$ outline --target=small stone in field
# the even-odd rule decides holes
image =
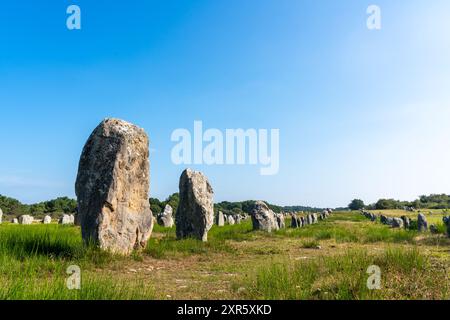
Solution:
[[[219,211],[216,219],[216,224],[221,227],[225,225],[225,221],[223,212],[221,211]]]
[[[43,224],[50,224],[52,220],[50,216],[48,215],[46,215],[43,219]]]
[[[418,216],[418,230],[419,232],[423,232],[428,230],[428,223],[426,217],[421,213],[419,213]]]
[[[392,228],[403,228],[403,220],[400,218],[393,218],[392,221]]]
[[[171,206],[170,205],[166,205],[163,212],[159,214],[158,213],[157,220],[158,224],[163,227],[169,228],[173,227],[174,223],[173,216],[173,210]]]
[[[32,216],[26,215],[22,215],[21,217],[20,215],[18,222],[20,223],[18,224],[27,225],[31,225],[33,223],[34,219]]]

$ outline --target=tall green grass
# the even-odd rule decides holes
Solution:
[[[120,299],[141,299],[155,296],[150,289],[143,288],[137,283],[119,281],[107,276],[100,276],[95,274],[94,268],[111,264],[123,258],[102,251],[93,246],[85,246],[82,241],[79,228],[55,225],[32,225],[28,226],[14,225],[0,225],[0,299]],[[81,290],[69,290],[66,285],[67,274],[66,270],[71,265],[79,265],[82,271],[82,281]]]
[[[255,277],[243,283],[236,283],[234,287],[246,287],[243,297],[249,299],[286,299],[293,300],[316,299],[335,299],[339,300],[368,299],[384,299],[401,298],[421,299],[425,298],[444,299],[449,299],[449,285],[446,270],[433,267],[429,260],[416,249],[389,249],[378,255],[370,255],[366,251],[356,250],[349,251],[342,255],[329,257],[321,256],[311,260],[274,262],[257,270]],[[381,269],[381,280],[382,288],[378,290],[370,290],[367,286],[367,268],[372,265],[378,265]]]
[[[196,239],[190,238],[178,240],[175,233],[175,228],[163,228],[159,226],[155,226],[154,232],[163,234],[163,237],[150,239],[144,253],[156,258],[163,258],[181,256],[181,257],[193,254],[208,254],[214,252],[221,252],[234,253],[235,251],[228,243],[229,240],[238,241],[254,240],[258,233],[252,232],[252,227],[251,222],[246,221],[241,224],[232,226],[228,225],[221,227],[214,225],[208,234],[208,242],[203,242]]]

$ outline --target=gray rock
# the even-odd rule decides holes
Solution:
[[[308,220],[307,216],[302,217],[304,216],[301,217],[302,224],[304,227],[308,225],[309,223],[309,218]]]
[[[402,216],[401,218],[403,221],[404,227],[405,229],[409,229],[411,224],[411,220],[410,218],[406,216]]]
[[[168,228],[172,228],[174,225],[173,213],[173,209],[170,205],[166,205],[163,212],[157,215],[157,222],[160,226]]]
[[[145,247],[153,229],[154,221],[148,198],[150,178],[149,167],[149,142],[148,137],[144,130],[130,123],[116,119],[106,119],[94,130],[84,147],[80,160],[76,185],[76,193],[78,200],[78,210],[77,221],[80,225],[84,241],[97,244],[100,248],[115,253],[126,255],[130,254],[133,250]]]
[[[229,215],[228,218],[228,224],[231,225],[235,225],[236,222],[233,216],[231,215]]]
[[[31,225],[33,223],[34,219],[32,216],[28,215],[24,215],[20,216],[18,220],[19,224],[24,225]]]
[[[299,228],[302,228],[306,226],[306,222],[304,217],[302,216],[297,216],[297,221]]]
[[[16,218],[15,218],[11,220],[11,223],[14,224],[19,224],[19,220]]]
[[[52,218],[48,215],[46,215],[43,219],[43,221],[42,219],[43,224],[50,224],[52,222]]]
[[[235,222],[235,224],[241,224],[242,219],[240,215],[236,215],[234,216]]]
[[[226,215],[224,215],[224,223],[227,224],[228,222],[228,216]]]
[[[297,217],[294,213],[291,217],[291,227],[293,228],[297,228],[301,227],[299,225],[300,220],[299,217]]]
[[[283,214],[279,214],[275,216],[277,217],[276,218],[279,230],[280,229],[284,229],[285,227],[285,219]]]
[[[392,228],[403,228],[404,226],[403,220],[400,218],[393,218],[392,223]]]
[[[447,234],[450,238],[450,216],[446,216],[448,217],[443,217],[443,221],[444,223],[447,227]]]
[[[207,241],[207,235],[213,224],[214,220],[213,190],[206,177],[202,173],[194,171],[190,169],[187,169],[181,174],[179,187],[180,191],[180,200],[178,209],[176,215],[176,231],[178,239],[193,237],[203,241]]]
[[[222,211],[219,211],[217,216],[216,219],[216,224],[221,227],[223,227],[225,224],[225,220],[224,215]]]
[[[418,230],[419,232],[423,232],[428,230],[428,223],[426,217],[421,213],[419,213],[418,216]]]
[[[70,225],[74,224],[74,222],[71,217],[70,215],[64,214],[59,220],[59,224],[64,225]]]
[[[3,213],[2,209],[0,207],[0,225],[2,223]]]
[[[259,230],[269,232],[275,231],[279,229],[274,212],[270,210],[266,203],[262,201],[256,201],[251,209],[251,214],[253,226],[253,230]]]

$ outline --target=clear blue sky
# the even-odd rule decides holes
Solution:
[[[366,28],[366,8],[373,2],[358,0],[335,1],[267,0],[162,0],[94,1],[6,0],[0,4],[0,193],[28,203],[66,195],[74,197],[74,185],[79,157],[86,139],[97,124],[105,117],[120,117],[145,128],[151,138],[151,197],[164,198],[177,191],[179,176],[184,167],[172,164],[170,135],[175,128],[192,128],[194,120],[202,120],[206,128],[280,128],[280,174],[272,176],[260,176],[258,166],[193,166],[207,174],[215,190],[217,201],[228,200],[264,199],[281,205],[346,206],[355,196],[371,203],[382,196],[411,200],[421,194],[450,192],[450,25],[448,0],[427,1],[423,0],[375,1],[382,9],[382,30],[373,32]],[[82,30],[70,31],[66,28],[66,8],[71,4],[80,5],[82,12]]]

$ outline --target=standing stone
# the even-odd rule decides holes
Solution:
[[[309,220],[308,220],[307,216],[303,216],[305,217],[301,217],[302,223],[302,224],[304,227],[308,225],[309,224]]]
[[[2,223],[3,213],[2,209],[0,207],[0,225]]]
[[[296,216],[297,222],[299,228],[303,228],[305,225],[305,221],[303,217],[300,217]]]
[[[318,223],[319,222],[318,215],[317,213],[313,213],[313,215],[314,223]]]
[[[190,169],[187,169],[181,174],[179,187],[180,191],[180,201],[176,216],[176,231],[178,239],[193,237],[206,242],[207,240],[207,235],[213,224],[214,218],[213,190],[205,175],[199,172],[194,171]]]
[[[64,214],[59,220],[59,224],[64,225],[69,225],[73,224],[73,223],[72,219],[70,215]]]
[[[11,220],[11,223],[14,224],[19,224],[19,220],[16,218],[15,218]]]
[[[228,218],[228,224],[231,225],[235,225],[236,222],[233,216],[231,215],[229,215]]]
[[[276,218],[279,230],[280,229],[284,229],[285,227],[285,221],[284,216],[283,214],[280,214],[276,215]]]
[[[26,225],[31,225],[33,223],[34,219],[32,216],[27,215],[24,215],[20,216],[18,220],[19,224]]]
[[[253,228],[255,230],[259,230],[269,232],[279,229],[274,212],[270,210],[266,203],[262,201],[256,201],[253,205],[251,209],[251,213]]]
[[[447,234],[450,238],[450,216],[446,216],[448,217],[443,217],[444,226],[445,224],[447,227]]]
[[[403,220],[400,218],[393,218],[392,228],[403,228],[404,226]]]
[[[292,214],[291,217],[291,227],[294,228],[298,228],[300,227],[298,221],[299,221],[298,217],[294,214]]]
[[[106,119],[94,130],[84,147],[80,160],[76,186],[76,194],[78,198],[78,210],[77,221],[81,226],[83,239],[86,243],[93,242],[105,250],[124,255],[130,254],[135,249],[145,247],[153,229],[154,222],[148,198],[150,178],[149,173],[149,140],[144,130],[134,125],[119,119]]]
[[[217,216],[216,219],[216,224],[221,227],[223,227],[225,225],[225,221],[223,212],[221,211],[219,211]]]
[[[241,221],[242,219],[240,215],[235,215],[234,220],[235,218],[235,224],[239,225],[240,223],[241,225]]]
[[[50,224],[52,220],[50,216],[48,215],[46,215],[43,219],[43,224]]]
[[[419,213],[418,216],[418,230],[419,232],[423,232],[428,230],[428,223],[425,216],[421,213]]]
[[[224,224],[227,224],[228,222],[228,216],[227,215],[223,215],[224,220]]]
[[[406,216],[402,216],[401,218],[403,221],[404,227],[405,229],[409,229],[411,224],[411,220],[410,218]]]
[[[170,205],[166,205],[163,212],[159,214],[158,213],[157,222],[160,226],[168,228],[172,228],[174,224],[173,215],[173,209]]]

